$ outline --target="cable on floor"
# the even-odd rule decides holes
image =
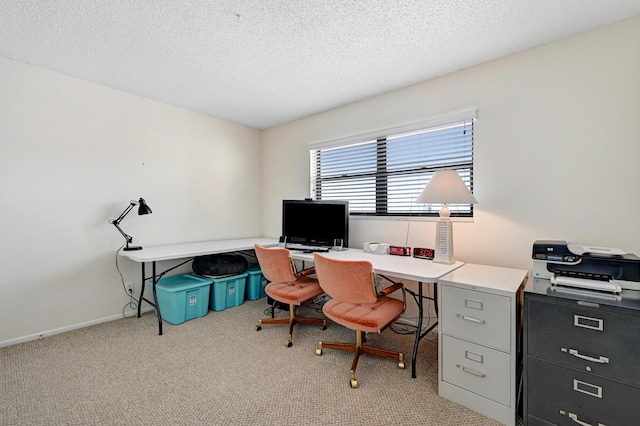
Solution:
[[[131,318],[137,315],[135,312],[137,309],[137,301],[133,293],[128,293],[124,280],[124,278],[119,266],[118,259],[119,261],[119,251],[124,247],[126,243],[125,243],[116,251],[115,258],[115,263],[116,269],[119,275],[121,280],[121,284],[125,293],[129,297],[129,301],[123,306],[122,313],[123,318]],[[127,307],[128,308],[133,311],[134,311],[134,315],[128,316],[126,314]]]

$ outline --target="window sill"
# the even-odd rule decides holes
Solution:
[[[440,218],[438,217],[420,217],[398,216],[350,216],[349,220],[374,220],[397,221],[427,222],[438,222]],[[450,217],[450,222],[474,223],[474,218],[472,217]]]

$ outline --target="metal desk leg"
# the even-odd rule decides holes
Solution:
[[[434,283],[434,297],[432,298],[423,296],[422,282],[418,282],[418,297],[417,301],[419,312],[418,324],[417,327],[412,359],[412,378],[416,378],[416,361],[418,348],[420,340],[423,338],[432,330],[438,325],[438,320],[432,325],[422,334],[423,313],[424,309],[423,303],[423,299],[427,298],[434,301],[435,307],[436,317],[438,316],[437,295],[437,285],[438,284]]]
[[[162,320],[161,313],[158,301],[157,294],[156,285],[159,280],[159,278],[157,278],[156,271],[156,263],[154,260],[152,265],[153,273],[153,283],[152,287],[153,293],[154,305],[157,313],[157,317],[159,326],[159,335],[162,335]]]
[[[142,317],[141,316],[141,310],[142,302],[145,301],[150,304],[155,308],[158,320],[159,328],[159,335],[162,335],[162,319],[159,304],[158,302],[156,286],[160,278],[156,275],[156,264],[155,260],[152,264],[153,275],[152,280],[152,286],[153,302],[145,298],[144,299],[145,280],[145,263],[143,262],[141,263],[142,275],[142,286],[138,303],[138,318]]]
[[[137,317],[140,318],[141,316],[141,311],[142,301],[144,300],[145,280],[145,264],[143,261],[141,264],[141,287],[139,299],[138,298]]]
[[[439,318],[438,305],[438,288],[437,283],[433,283],[433,292],[434,296],[433,298],[434,304],[434,308],[436,315],[436,325],[437,323],[437,319]]]
[[[420,336],[422,328],[423,316],[423,301],[422,282],[418,282],[418,288],[419,296],[417,300],[418,308],[419,312],[418,321],[412,359],[412,378],[416,378],[416,361],[419,342],[421,338]]]

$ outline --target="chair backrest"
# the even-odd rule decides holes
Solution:
[[[347,260],[333,259],[325,256],[318,253],[314,253],[314,265],[316,274],[320,285],[324,292],[333,299],[340,301],[351,303],[374,303],[377,299],[373,274],[373,269],[372,265],[369,261],[361,260]]]
[[[281,247],[267,248],[255,243],[255,251],[262,273],[266,279],[272,282],[290,282],[295,281],[298,277],[294,270],[289,250]]]

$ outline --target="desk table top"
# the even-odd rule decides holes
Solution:
[[[277,245],[278,239],[256,237],[249,238],[206,241],[154,246],[145,247],[141,250],[129,251],[120,250],[118,254],[137,262],[148,262],[186,258],[211,254],[226,253],[236,251],[249,250],[254,249],[254,244],[259,244],[265,246],[270,246]]]
[[[431,260],[416,258],[409,256],[400,256],[385,254],[374,254],[365,252],[360,249],[349,248],[348,250],[323,252],[319,254],[332,258],[348,260],[367,260],[371,262],[376,274],[387,275],[402,279],[407,279],[416,281],[433,283],[437,282],[440,277],[464,265],[464,262],[457,261],[452,265],[435,263]],[[313,261],[313,253],[307,253],[291,250],[291,258],[307,261]]]

